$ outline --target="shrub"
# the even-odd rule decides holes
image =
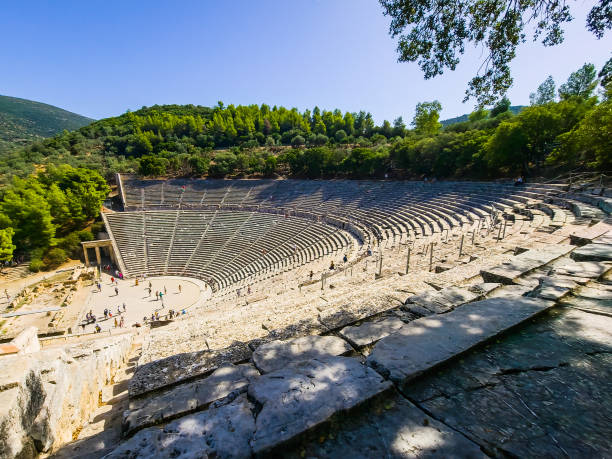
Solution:
[[[49,250],[45,256],[43,260],[45,265],[47,269],[52,269],[60,265],[66,261],[67,257],[66,253],[62,248],[57,247]]]
[[[297,135],[291,139],[291,145],[295,147],[300,146],[305,144],[305,139],[304,137],[300,135]]]
[[[29,270],[32,272],[38,272],[43,269],[45,265],[44,264],[42,260],[38,259],[32,259],[30,262],[29,266]]]
[[[87,241],[91,241],[94,240],[94,235],[92,231],[85,229],[84,230],[78,231],[76,234],[79,239],[79,242]]]

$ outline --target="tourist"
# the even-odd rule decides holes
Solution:
[[[182,291],[182,287],[180,283],[178,286],[179,293],[183,292]]]
[[[104,315],[105,319],[108,319],[108,308],[105,308],[104,311]]]
[[[114,279],[115,281],[114,277],[111,277],[111,284],[114,284]]]
[[[9,294],[6,288],[4,291],[4,292],[6,296],[8,302],[10,299]]]
[[[85,333],[85,326],[86,324],[82,322],[81,325],[83,333],[84,331]]]
[[[156,291],[156,301],[160,300],[159,299],[159,291]]]
[[[163,292],[160,291],[159,294],[159,298],[163,303]]]
[[[332,270],[336,269],[335,268],[335,265],[333,259],[330,264],[330,265],[329,269]]]
[[[101,331],[101,326],[100,328],[99,324],[96,324],[95,331],[95,333],[100,333]]]
[[[99,292],[101,292],[101,283],[99,282],[97,282],[97,287]]]
[[[155,316],[152,312],[151,317],[151,321],[152,323],[155,319]]]
[[[120,307],[118,305],[117,308],[117,315],[121,315]]]
[[[152,284],[150,280],[148,284],[149,288],[150,290],[152,288]]]
[[[119,293],[118,287],[115,287],[115,292],[117,297]]]
[[[370,246],[368,246],[367,249],[367,256],[372,256],[372,250]]]
[[[345,253],[343,257],[343,261],[345,264],[348,260],[348,258],[346,254]]]
[[[114,319],[114,328],[117,328],[118,324],[116,316]]]
[[[251,294],[251,289],[250,284],[247,288],[247,294],[251,295],[249,294]]]
[[[312,279],[313,278],[314,274],[313,270],[310,270],[309,277],[311,281]]]
[[[150,297],[152,292],[152,290],[149,286],[148,291],[148,297]]]
[[[120,322],[120,328],[124,328],[124,318],[122,315]]]
[[[186,313],[185,309],[182,309],[182,315],[185,315]]]
[[[164,294],[167,294],[167,290],[165,285],[164,288]]]
[[[124,301],[123,306],[123,311],[126,312],[126,304]]]
[[[138,286],[139,284],[139,280],[137,276],[135,279],[135,284],[133,285]]]

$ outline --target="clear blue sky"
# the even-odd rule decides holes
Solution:
[[[467,82],[477,70],[482,56],[480,50],[471,49],[456,71],[425,82],[417,64],[397,63],[396,44],[388,35],[389,20],[376,0],[322,0],[216,1],[210,0],[152,1],[121,0],[35,1],[4,1],[0,18],[0,94],[46,102],[94,118],[112,116],[147,105],[170,103],[212,105],[219,100],[235,104],[268,103],[303,109],[315,107],[356,111],[362,109],[372,112],[377,122],[402,116],[409,122],[417,102],[438,99],[443,105],[442,117],[447,118],[471,111],[473,102],[461,103]],[[581,1],[572,4],[576,18],[567,28],[565,44],[551,49],[529,43],[522,46],[512,66],[515,82],[509,94],[512,104],[528,104],[528,95],[551,73],[558,85],[587,60],[600,68],[610,55],[610,33],[598,41],[584,28],[584,19],[592,1]]]

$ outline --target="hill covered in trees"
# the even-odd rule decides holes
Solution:
[[[443,120],[440,121],[441,125],[444,127],[457,123],[469,121],[469,115],[467,113],[456,117]],[[509,109],[514,115],[518,114],[526,106],[520,105],[516,106],[510,106]]]
[[[466,120],[443,127],[439,120],[441,105],[436,101],[419,103],[409,128],[401,118],[376,125],[371,115],[364,111],[354,113],[314,109],[305,111],[265,105],[236,106],[219,103],[213,107],[171,105],[147,107],[115,117],[97,121],[72,132],[65,132],[4,155],[0,168],[0,259],[10,259],[13,253],[30,254],[39,265],[51,266],[68,253],[74,253],[79,241],[91,236],[81,230],[94,219],[108,189],[104,179],[110,179],[114,172],[132,172],[147,176],[273,177],[278,176],[316,178],[418,178],[422,177],[488,179],[519,175],[551,175],[578,168],[605,171],[612,171],[612,86],[608,77],[600,72],[600,80],[608,85],[602,88],[593,65],[586,64],[557,89],[550,77],[532,93],[531,104],[515,115],[506,97],[489,109],[477,109]]]
[[[4,152],[28,145],[34,141],[53,136],[65,130],[71,131],[91,123],[92,119],[67,111],[51,105],[24,99],[5,96],[0,96],[0,156]]]

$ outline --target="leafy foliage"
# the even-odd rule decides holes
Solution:
[[[385,15],[391,16],[390,35],[399,40],[397,49],[400,62],[417,62],[427,79],[443,74],[446,69],[455,70],[468,44],[481,45],[488,50],[482,69],[468,84],[465,100],[475,97],[481,105],[487,105],[504,95],[513,82],[509,64],[514,59],[518,45],[526,41],[527,35],[526,30],[533,26],[533,39],[542,41],[545,46],[557,45],[563,41],[563,25],[572,19],[569,6],[563,1],[528,0],[524,1],[440,0],[380,0]],[[598,0],[587,17],[587,27],[598,38],[602,38],[605,31],[612,27],[612,6],[609,0]]]

